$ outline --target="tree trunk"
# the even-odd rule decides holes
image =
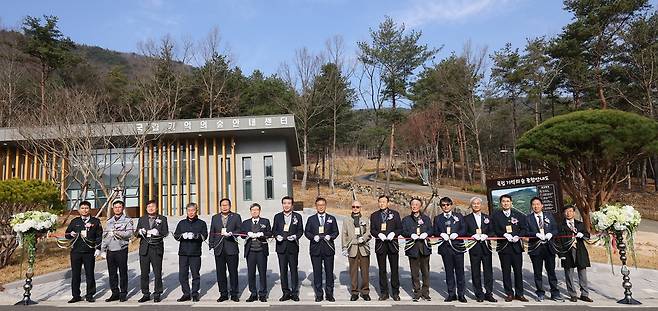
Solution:
[[[336,153],[337,126],[337,113],[335,108],[333,111],[333,128],[332,145],[332,149],[330,159],[330,179],[329,183],[330,189],[332,194],[335,193],[335,181],[336,169],[335,165]]]
[[[480,141],[480,137],[478,129],[476,124],[476,131],[475,136],[478,155],[478,157],[480,168],[480,180],[482,189],[486,189],[486,174],[481,147]]]
[[[47,69],[46,65],[42,63],[41,73],[40,86],[41,106],[42,108],[45,107],[45,91],[47,75]]]
[[[514,169],[515,175],[519,176],[519,171],[518,164],[516,156],[516,147],[518,128],[517,122],[516,103],[516,98],[513,98],[511,103],[512,117],[512,147]]]
[[[302,197],[305,197],[308,177],[308,131],[304,131],[303,136],[303,176],[301,185],[302,193]]]
[[[452,146],[452,142],[450,132],[448,127],[446,125],[446,135],[447,139],[446,139],[448,150],[448,158],[450,169],[450,177],[454,179],[456,178],[455,167],[455,163],[453,155]]]
[[[461,126],[457,126],[457,136],[459,147],[459,151],[461,170],[462,172],[461,177],[462,183],[466,183],[466,176],[467,174],[466,169],[465,154],[465,150],[464,143],[462,135],[462,130]]]
[[[393,161],[394,145],[395,127],[395,123],[391,123],[391,129],[389,145],[389,157],[386,172],[386,181],[384,191],[387,194],[391,193],[390,192],[390,178],[392,165]]]

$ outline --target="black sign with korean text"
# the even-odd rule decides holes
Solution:
[[[534,197],[540,197],[544,206],[544,212],[561,213],[563,205],[563,200],[559,177],[557,174],[549,173],[544,174],[527,176],[517,176],[488,180],[486,181],[488,201],[490,211],[500,208],[499,203],[500,196],[506,194],[511,196],[514,208],[526,214],[531,212],[531,204],[530,200]]]

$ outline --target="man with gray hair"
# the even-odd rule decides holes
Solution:
[[[487,239],[492,232],[493,228],[492,222],[490,216],[481,212],[482,208],[482,199],[478,197],[474,197],[470,199],[470,206],[472,213],[464,217],[466,228],[466,236],[470,236],[476,241],[474,246],[469,251],[469,255],[471,270],[472,281],[477,302],[482,302],[485,300],[489,302],[497,302],[492,293],[493,287],[492,251],[490,243]],[[481,270],[484,275],[484,286],[485,292],[482,291],[482,283]]]

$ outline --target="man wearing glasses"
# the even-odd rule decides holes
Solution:
[[[465,297],[464,256],[465,248],[463,240],[458,240],[458,236],[464,236],[466,232],[466,226],[462,215],[453,211],[453,201],[448,197],[443,197],[440,202],[443,213],[436,216],[434,220],[434,233],[440,235],[443,240],[441,244],[439,244],[438,251],[442,258],[446,275],[446,281],[448,296],[444,302],[450,302],[456,300],[463,303],[467,302]]]
[[[349,218],[343,222],[343,229],[341,235],[343,254],[348,257],[349,265],[349,271],[351,282],[351,301],[357,301],[360,295],[366,301],[370,301],[369,290],[369,277],[370,249],[369,242],[371,238],[370,229],[370,221],[361,214],[361,203],[355,200],[352,204],[351,222]],[[361,282],[359,287],[359,273],[361,277]]]

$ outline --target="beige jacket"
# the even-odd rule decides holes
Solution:
[[[362,256],[369,256],[370,252],[370,246],[369,242],[371,238],[370,229],[370,222],[368,217],[362,215],[360,219],[360,227],[361,235],[357,236],[355,233],[355,229],[354,222],[351,216],[345,217],[343,221],[343,227],[341,231],[341,239],[343,251],[347,251],[349,257],[356,257],[358,250]],[[359,244],[358,238],[363,237],[363,242]]]

